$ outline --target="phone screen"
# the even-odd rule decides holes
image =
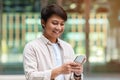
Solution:
[[[81,64],[85,63],[86,59],[86,57],[82,55],[80,55],[76,57],[74,61],[74,62],[81,63]]]

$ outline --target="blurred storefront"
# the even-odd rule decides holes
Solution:
[[[89,12],[88,21],[89,25],[86,26],[87,21],[86,20],[86,15],[85,11],[87,2],[87,0],[35,0],[3,0],[2,5],[3,3],[2,10],[1,18],[0,35],[0,74],[23,74],[23,63],[22,65],[23,59],[23,49],[25,44],[29,41],[35,38],[40,36],[42,32],[42,28],[40,22],[40,9],[47,4],[56,3],[64,7],[68,14],[68,19],[65,25],[65,31],[61,37],[64,40],[70,43],[74,49],[76,55],[81,54],[83,54],[87,56],[88,61],[85,65],[86,71],[90,73],[103,72],[107,73],[110,72],[119,72],[120,74],[119,66],[120,68],[120,40],[119,36],[120,30],[120,24],[111,23],[113,18],[115,17],[111,17],[112,11],[114,11],[115,10],[110,7],[116,5],[111,5],[110,3],[117,3],[114,1],[110,0],[110,2],[108,3],[109,0],[91,0],[89,8]],[[117,17],[119,21],[117,22],[120,22],[119,16],[117,16]],[[88,28],[88,32],[86,32],[87,27]],[[116,0],[116,1],[120,3],[120,1]],[[86,37],[86,36],[88,36],[88,41]],[[85,45],[88,44],[88,46]],[[88,43],[85,42],[87,41]]]

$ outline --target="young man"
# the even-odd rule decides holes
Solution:
[[[60,39],[59,38],[64,31],[65,23],[65,22],[67,19],[67,15],[63,8],[55,4],[51,4],[53,5],[49,5],[43,8],[41,12],[41,22],[43,30],[43,34],[41,37],[34,40],[26,44],[25,48],[24,49],[24,69],[26,77],[27,80],[82,80],[81,77],[82,71],[83,73],[83,68],[81,64],[76,63],[72,60],[74,60],[74,52],[72,47],[66,42]]]

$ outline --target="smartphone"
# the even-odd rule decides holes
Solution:
[[[82,64],[84,64],[86,60],[86,56],[82,55],[80,55],[76,57],[74,61],[74,62]]]

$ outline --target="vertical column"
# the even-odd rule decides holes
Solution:
[[[105,62],[107,62],[107,51],[106,53],[107,47],[107,41],[108,33],[107,32],[108,28],[107,15],[108,14],[103,14],[103,16],[102,16],[105,21],[105,23],[103,25],[103,33],[105,34],[102,40],[103,40],[102,43],[103,41],[102,45],[104,46],[105,58]]]
[[[26,31],[26,36],[25,34],[26,41],[31,41],[29,40],[33,39],[33,34],[32,33],[33,29],[32,31],[32,25],[34,24],[34,20],[32,18],[32,14],[28,13],[27,16]],[[32,36],[29,36],[30,35]]]
[[[105,34],[102,42],[104,43],[102,45],[106,47],[107,43],[106,45],[107,35],[108,24],[107,19],[107,14],[105,14],[104,13],[103,18],[105,21],[105,22],[103,26],[103,33]]]
[[[80,22],[78,25],[78,29],[77,27],[78,31],[77,29],[78,32],[83,32],[82,25],[84,23]],[[79,14],[77,15],[79,20],[82,20],[82,16],[83,15]]]
[[[2,48],[1,50],[2,46],[2,16],[3,4],[2,0],[0,0],[0,53],[3,53],[2,52]],[[1,54],[0,55],[1,57]]]
[[[26,24],[25,26],[26,22],[25,24],[26,15],[24,14],[21,15],[21,21],[22,19],[21,24],[21,30],[22,28],[21,35],[21,39],[22,37],[21,41],[22,39],[21,43],[23,47],[25,44],[25,40],[26,28]]]
[[[85,4],[85,19],[86,21],[85,26],[86,40],[86,57],[87,59],[86,64],[87,62],[86,69],[88,73],[89,71],[89,66],[90,68],[89,63],[89,54],[90,56],[89,49],[89,22],[90,8],[90,4],[91,0],[84,0]]]
[[[68,42],[72,45],[73,48],[75,48],[75,40],[71,38],[70,37]],[[70,30],[67,30],[71,33],[75,31],[72,29],[74,27],[74,23],[70,23],[70,25],[68,29]],[[71,19],[75,19],[73,17],[73,14],[69,14],[68,16],[71,21],[73,20]]]
[[[82,19],[83,15],[79,14],[77,16],[77,20],[82,20],[78,22],[77,27],[77,31],[79,35],[79,40],[77,44],[78,46],[77,50],[79,54],[84,54],[85,53],[84,50],[85,52],[84,41],[85,41],[83,37],[84,35],[83,27],[85,26],[83,26],[84,22],[82,22],[83,18]]]
[[[99,62],[104,61],[104,53],[103,49],[102,40],[104,38],[101,38],[105,35],[102,31],[102,29],[104,22],[102,21],[104,21],[102,17],[102,13],[98,13],[100,14],[97,14],[97,18],[98,22],[96,23],[97,35],[97,42],[96,40],[97,44],[97,54],[98,58],[97,58]],[[101,35],[104,34],[103,36]]]
[[[9,32],[8,36],[9,34],[9,39],[7,40],[9,40],[8,44],[10,47],[13,46],[13,42],[14,44],[13,39],[13,14],[9,14],[9,24],[8,22],[9,26]]]
[[[113,46],[112,48],[114,42],[112,41],[114,41],[112,35],[113,34],[112,29],[108,28],[108,32],[106,33],[108,33],[107,38],[108,36],[107,41],[107,61],[109,62],[111,60],[112,50]]]
[[[9,25],[10,27],[9,22],[9,13],[7,13],[7,22],[6,26],[7,30],[7,38],[6,36],[7,40],[6,38],[7,44],[8,50],[9,48]]]
[[[77,24],[73,23],[71,27],[71,30],[72,32],[76,32],[76,26],[75,25]],[[72,14],[71,17],[73,20],[77,19],[76,18],[76,14]],[[73,22],[74,22],[74,21],[73,21]]]
[[[113,53],[112,51],[112,57],[111,55],[112,59],[110,60],[116,60],[118,56],[117,53],[118,53],[117,50],[117,43],[118,45],[117,41],[117,37],[118,31],[117,33],[117,28],[113,28],[113,33],[112,31],[113,37],[113,42],[112,49]]]
[[[118,38],[118,52],[119,54],[120,52],[120,37],[119,37]],[[117,35],[119,36],[120,33],[120,27],[118,27],[118,34]],[[118,54],[118,59],[120,63],[120,55]]]
[[[2,21],[3,19],[2,24],[2,37],[1,48],[2,46],[1,50],[2,54],[1,55],[1,62],[3,63],[7,62],[7,57],[8,59],[7,52],[7,30],[6,32],[7,28],[7,25],[6,27],[7,21],[7,15],[5,14],[2,15]]]
[[[32,19],[32,14],[28,14],[28,19],[30,20],[28,24],[28,32],[32,32],[32,22],[33,24]]]
[[[15,16],[16,14],[15,19],[15,45],[17,48],[20,44],[20,27],[19,29],[20,25],[20,18],[19,20],[20,16],[20,15],[16,13]]]
[[[100,38],[101,40],[100,36],[101,32],[100,31],[100,26],[101,28],[100,24],[102,23],[98,22],[96,24],[97,36],[97,42],[96,40],[98,48],[100,45]],[[101,16],[100,14],[99,14],[97,14],[97,20],[99,20],[100,22]]]
[[[89,42],[90,46],[90,54],[92,52],[94,51],[92,51],[95,46],[96,48],[96,35],[95,37],[96,33],[95,31],[96,23],[94,22],[95,18],[96,15],[93,13],[91,13],[90,16],[90,34],[89,32],[90,40],[90,44]],[[94,53],[93,52],[93,54],[94,54]]]

